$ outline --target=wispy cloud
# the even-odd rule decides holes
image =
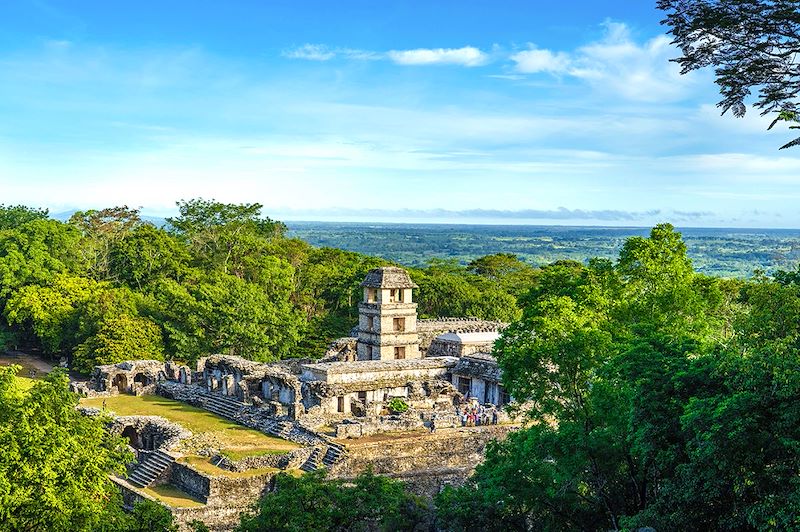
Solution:
[[[569,71],[571,60],[569,55],[563,52],[553,52],[549,50],[539,49],[533,48],[515,53],[510,56],[511,60],[516,63],[516,71],[526,74],[545,72],[556,74],[562,74]]]
[[[605,33],[602,39],[582,46],[570,52],[541,49],[530,43],[528,49],[514,53],[508,57],[514,64],[514,71],[521,74],[532,74],[547,73],[558,76],[567,75],[585,82],[602,91],[619,95],[629,100],[648,102],[673,101],[687,96],[695,79],[692,75],[682,76],[677,65],[668,60],[679,55],[678,50],[671,45],[668,37],[661,35],[640,43],[634,40],[627,25],[623,23],[606,21],[604,25]]]
[[[425,65],[452,64],[470,67],[480,66],[486,64],[489,60],[489,55],[477,48],[470,46],[466,46],[461,48],[440,48],[430,49],[422,48],[407,50],[391,50],[386,55],[395,63],[401,65]]]
[[[458,48],[422,48],[375,51],[345,48],[333,48],[320,44],[305,44],[282,53],[287,58],[317,61],[328,61],[333,59],[356,60],[384,60],[402,66],[449,65],[474,67],[497,63],[504,65],[505,71],[493,73],[492,77],[519,81],[521,76],[544,74],[560,77],[566,76],[590,85],[600,92],[637,102],[659,102],[680,100],[690,94],[697,79],[697,75],[681,75],[677,65],[668,60],[680,54],[665,35],[659,35],[643,42],[637,42],[626,23],[606,21],[602,38],[570,50],[550,50],[529,42],[527,49],[510,51],[496,45],[491,51],[485,51],[475,46],[469,45]]]
[[[326,61],[335,58],[337,53],[324,45],[318,44],[305,44],[301,46],[293,49],[284,51],[282,55],[285,57],[293,59],[301,59],[315,61]]]
[[[466,46],[459,48],[424,48],[391,50],[384,52],[347,48],[334,48],[321,44],[305,44],[299,47],[286,50],[281,54],[286,58],[316,61],[328,61],[336,58],[350,60],[388,60],[398,65],[409,66],[432,65],[459,65],[469,67],[485,65],[490,61],[491,55],[473,46]]]

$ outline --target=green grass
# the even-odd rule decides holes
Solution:
[[[188,494],[174,486],[169,484],[164,484],[142,489],[143,492],[175,508],[187,508],[203,506],[205,504],[201,500]]]
[[[82,405],[101,408],[105,400],[107,409],[119,415],[151,415],[160,416],[177,423],[196,434],[207,433],[216,437],[226,451],[239,452],[252,452],[271,453],[288,452],[301,446],[292,442],[271,436],[220,417],[205,410],[177,401],[157,396],[143,396],[120,395],[104,398],[100,397],[80,399]]]
[[[287,454],[290,450],[272,449],[249,449],[247,450],[226,450],[221,453],[232,461],[237,461],[244,458],[271,455],[282,455]]]
[[[189,465],[193,468],[199,471],[207,474],[211,476],[223,476],[235,478],[248,478],[257,476],[268,473],[275,473],[281,470],[274,468],[267,468],[253,469],[242,472],[235,472],[220,468],[216,466],[212,463],[210,458],[195,456],[186,456],[179,459],[178,461]]]

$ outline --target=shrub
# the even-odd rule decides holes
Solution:
[[[394,413],[403,413],[408,411],[409,407],[408,403],[404,399],[396,397],[388,401],[387,406],[390,411]]]

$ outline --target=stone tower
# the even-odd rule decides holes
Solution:
[[[417,331],[417,306],[412,299],[412,290],[417,287],[404,269],[396,267],[382,267],[370,271],[361,285],[364,290],[364,300],[359,305],[359,329],[357,348],[358,360],[381,360],[420,359],[419,342]]]

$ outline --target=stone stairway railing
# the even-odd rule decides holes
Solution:
[[[166,471],[176,459],[160,449],[156,451],[148,454],[133,470],[128,478],[129,482],[139,487],[144,488],[148,486]]]

